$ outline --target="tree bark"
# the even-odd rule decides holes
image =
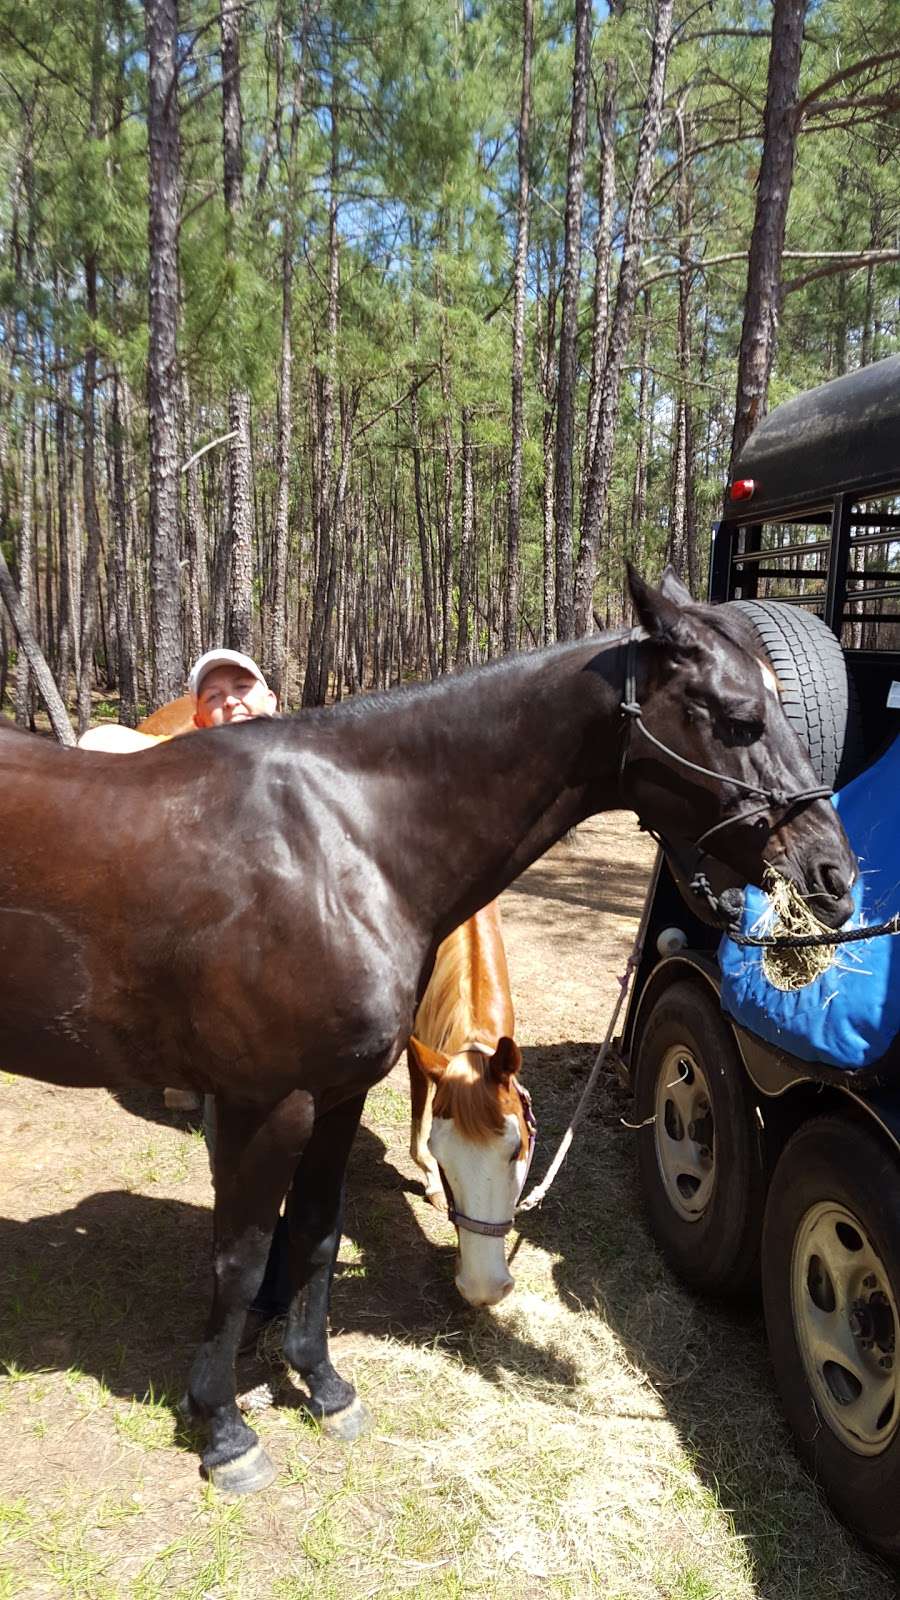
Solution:
[[[520,558],[519,551],[524,438],[524,360],[525,298],[529,219],[529,142],[531,103],[531,70],[533,46],[533,0],[523,0],[522,19],[522,77],[518,140],[518,179],[517,232],[514,259],[514,291],[511,399],[511,452],[507,515],[506,564],[506,587],[503,638],[505,651],[512,652],[517,646],[520,579]]]
[[[747,286],[738,365],[736,406],[731,452],[732,469],[748,437],[765,415],[769,382],[775,353],[780,306],[781,263],[793,176],[798,125],[797,105],[804,22],[809,0],[774,0],[764,124],[763,148],[749,256]]]
[[[572,99],[566,188],[562,318],[559,342],[554,480],[555,538],[555,596],[557,637],[561,640],[573,638],[575,629],[572,550],[574,421],[577,368],[577,331],[580,282],[584,158],[586,130],[588,63],[592,17],[591,0],[576,0]]]
[[[13,579],[0,546],[0,593],[19,640],[21,653],[25,656],[41,697],[45,703],[54,733],[61,743],[72,747],[76,741],[74,731],[51,673],[18,595]]]
[[[458,600],[458,624],[455,659],[457,667],[465,665],[470,660],[469,618],[474,540],[474,520],[475,514],[474,493],[473,456],[471,433],[471,410],[463,406],[461,423],[462,488]]]
[[[149,324],[148,389],[150,449],[150,622],[152,665],[152,705],[157,707],[176,697],[181,688],[183,669],[180,623],[180,590],[178,526],[177,385],[179,116],[178,109],[178,21],[176,0],[145,0],[147,35],[149,96],[148,119],[150,180],[149,207]]]
[[[327,348],[320,376],[320,416],[318,442],[318,465],[315,504],[317,559],[302,702],[305,707],[323,703],[327,693],[327,638],[333,592],[332,497],[335,420],[335,377],[339,307],[339,255],[337,186],[339,154],[339,136],[337,92],[332,61],[331,139],[328,238]]]
[[[636,296],[654,160],[659,141],[668,54],[672,34],[673,0],[659,0],[655,21],[648,86],[639,135],[637,160],[625,230],[615,304],[606,358],[595,448],[588,482],[587,497],[577,571],[575,601],[576,623],[579,634],[585,634],[591,626],[593,589],[602,520],[611,479],[616,426],[618,419],[622,370],[626,357]]]
[[[288,556],[293,364],[292,324],[296,152],[301,110],[305,46],[305,17],[304,34],[300,44],[300,58],[294,73],[286,180],[286,202],[282,219],[283,236],[281,262],[282,316],[277,432],[277,481],[272,560],[273,569],[270,631],[267,654],[267,679],[281,704],[285,688],[287,632],[287,566]]]
[[[234,435],[229,442],[231,578],[231,591],[228,635],[230,647],[251,654],[253,650],[253,532],[254,528],[250,434],[250,395],[234,384],[229,393],[229,428]],[[224,191],[228,253],[234,253],[236,232],[243,202],[243,123],[240,78],[240,25],[243,8],[233,0],[222,0],[220,15]]]
[[[609,315],[610,305],[609,284],[616,196],[615,132],[617,66],[614,60],[604,62],[604,93],[597,117],[601,148],[598,202],[598,218],[594,244],[595,264],[592,327],[592,354],[582,482],[582,538],[584,534],[584,516],[587,499],[587,485],[597,437],[604,370],[609,336]],[[622,8],[620,4],[609,9],[615,15]]]

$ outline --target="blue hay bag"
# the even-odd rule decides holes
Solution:
[[[838,947],[833,966],[803,988],[783,991],[771,984],[763,972],[763,949],[739,946],[726,936],[719,948],[722,1006],[737,1022],[773,1046],[801,1060],[851,1070],[872,1066],[885,1054],[900,1031],[900,936],[884,936]],[[880,759],[835,796],[834,801],[859,860],[860,877],[854,890],[854,910],[847,927],[881,923],[900,910],[900,736]],[[747,934],[764,932],[769,900],[759,889],[747,888],[740,932]]]

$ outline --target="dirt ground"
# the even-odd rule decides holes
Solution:
[[[349,1449],[322,1437],[288,1396],[256,1423],[280,1475],[266,1493],[229,1505],[199,1480],[197,1439],[180,1424],[177,1407],[207,1302],[210,1189],[203,1140],[187,1118],[166,1112],[155,1097],[59,1089],[0,1075],[0,1598],[235,1600],[413,1596],[413,1600],[600,1595],[607,1600],[836,1600],[859,1588],[872,1600],[896,1595],[894,1579],[843,1532],[796,1461],[774,1402],[760,1315],[702,1304],[674,1282],[645,1231],[636,1190],[628,1103],[612,1076],[603,1081],[568,1162],[541,1210],[525,1215],[512,1239],[516,1292],[494,1312],[471,1312],[453,1289],[453,1230],[426,1202],[408,1154],[408,1100],[402,1064],[371,1096],[349,1172],[346,1231],[332,1302],[333,1354],[374,1415],[373,1432]],[[541,1176],[575,1103],[604,1031],[641,906],[652,850],[629,816],[595,819],[529,871],[502,899],[523,1066],[541,1129],[534,1175]],[[256,1358],[240,1374],[245,1385],[280,1372]]]

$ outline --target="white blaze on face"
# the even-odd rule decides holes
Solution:
[[[525,1162],[517,1158],[521,1145],[520,1127],[516,1116],[506,1115],[504,1132],[477,1143],[464,1137],[451,1119],[435,1117],[428,1142],[430,1151],[443,1170],[452,1191],[457,1211],[480,1222],[503,1223],[511,1221],[525,1173]],[[506,1264],[506,1237],[491,1237],[460,1229],[456,1285],[465,1300],[475,1306],[495,1305],[509,1293],[514,1283]]]
[[[774,695],[776,699],[780,698],[777,680],[775,675],[770,666],[759,659],[757,662],[762,676],[763,682],[767,690]]]

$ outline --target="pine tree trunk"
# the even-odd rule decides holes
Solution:
[[[601,528],[612,471],[613,451],[618,417],[622,371],[626,357],[636,296],[654,160],[660,136],[668,51],[672,34],[673,0],[658,0],[652,46],[649,80],[640,129],[637,160],[625,230],[615,304],[606,357],[595,448],[589,476],[576,583],[575,608],[578,634],[585,634],[592,625],[593,590]]]
[[[675,116],[679,150],[679,176],[677,194],[677,210],[679,234],[679,258],[677,340],[678,389],[676,399],[676,418],[671,515],[668,560],[679,576],[688,583],[695,595],[699,576],[696,546],[693,481],[693,412],[691,403],[692,365],[691,293],[692,285],[689,263],[693,240],[692,198],[687,153],[690,142],[690,122],[685,120],[683,105],[677,108]]]
[[[277,428],[277,481],[272,560],[273,573],[271,618],[267,654],[267,677],[279,701],[284,702],[287,642],[287,580],[292,409],[293,352],[292,331],[293,269],[296,153],[302,100],[303,68],[300,64],[295,72],[293,89],[286,189],[287,197],[282,223],[283,234],[281,263],[282,319]],[[301,62],[305,46],[305,34],[301,46]]]
[[[643,565],[644,551],[643,524],[646,504],[648,459],[648,392],[650,387],[647,366],[651,319],[651,300],[650,289],[645,289],[643,296],[643,320],[640,349],[640,368],[637,423],[637,446],[630,518],[630,558],[641,571]]]
[[[134,630],[128,591],[129,549],[123,440],[124,422],[120,391],[121,383],[118,373],[113,371],[113,464],[114,482],[113,505],[115,540],[116,612],[120,697],[119,720],[127,726],[134,727],[137,722],[137,689],[134,652]]]
[[[522,19],[522,77],[518,140],[518,182],[517,227],[513,277],[514,287],[511,417],[511,452],[507,515],[506,562],[506,590],[503,637],[505,650],[511,653],[517,646],[520,579],[520,557],[519,553],[524,437],[524,359],[525,299],[529,220],[529,140],[531,105],[531,71],[533,44],[533,0],[523,0]]]
[[[339,303],[339,255],[337,182],[338,176],[339,136],[336,83],[332,72],[331,145],[328,244],[327,346],[324,367],[320,374],[320,413],[315,511],[317,559],[302,702],[305,707],[323,703],[327,693],[327,644],[333,588],[332,490],[335,425],[335,380]]]
[[[780,306],[781,263],[793,176],[797,133],[796,107],[800,72],[804,22],[809,0],[774,0],[764,125],[763,147],[749,257],[747,287],[738,366],[737,391],[731,458],[732,468],[746,440],[765,415],[769,382],[775,353]]]
[[[0,596],[6,608],[19,641],[19,656],[25,658],[40,694],[45,703],[54,733],[61,743],[71,746],[76,742],[74,732],[47,663],[22,605],[0,545]]]
[[[28,393],[23,408],[22,426],[23,430],[19,549],[18,558],[20,602],[20,623],[10,614],[21,640],[23,624],[33,635],[35,614],[34,570],[35,566],[33,509],[34,505],[34,401]],[[22,647],[17,657],[15,719],[18,725],[24,727],[33,726],[34,702],[28,652]],[[26,337],[22,355],[27,363],[30,340]]]
[[[569,140],[565,213],[565,239],[562,318],[559,343],[554,478],[556,635],[561,641],[573,638],[575,629],[572,548],[573,535],[574,429],[577,370],[577,330],[580,284],[583,183],[591,23],[593,14],[591,0],[576,0],[572,103]]]
[[[471,410],[463,406],[461,421],[462,450],[461,454],[462,488],[458,600],[458,622],[455,659],[457,667],[466,664],[470,658],[469,617],[473,559],[475,506],[472,444],[471,435]]]
[[[429,672],[432,680],[438,676],[435,617],[436,603],[430,535],[423,504],[421,454],[417,391],[414,387],[410,396],[411,416],[413,478],[415,509],[420,557],[427,655]],[[413,324],[413,338],[417,333]]]
[[[148,382],[150,454],[150,638],[152,661],[152,707],[157,707],[178,696],[183,672],[180,620],[177,427],[178,208],[179,138],[178,109],[178,20],[176,0],[145,0],[147,32],[149,92],[148,125],[150,177],[149,212],[149,327]]]
[[[231,588],[228,636],[231,647],[252,655],[253,647],[253,543],[254,529],[250,427],[250,395],[243,389],[232,385],[228,404],[230,439],[228,449],[231,487],[230,506]],[[220,11],[224,191],[228,250],[234,254],[235,236],[243,202],[243,124],[240,77],[240,26],[243,9],[232,0],[222,0]]]
[[[582,523],[580,533],[584,537],[584,516],[587,499],[587,485],[597,437],[602,387],[609,333],[609,283],[616,198],[615,146],[616,86],[616,63],[608,59],[604,64],[604,94],[597,118],[601,146],[597,225],[594,244],[595,266],[593,302],[591,368],[582,480]]]

